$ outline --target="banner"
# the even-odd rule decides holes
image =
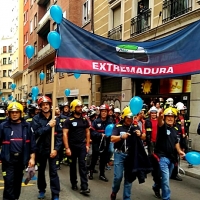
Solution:
[[[81,28],[75,25],[63,18],[63,19],[60,25],[59,32],[61,36],[61,44],[57,52],[56,65],[56,71],[59,72],[91,74],[137,78],[160,78],[173,77],[200,73],[200,21],[198,21],[189,25],[185,28],[173,34],[157,40],[141,42],[133,42],[112,40],[96,35]]]

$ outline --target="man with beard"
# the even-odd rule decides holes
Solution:
[[[52,103],[51,99],[47,96],[43,96],[38,99],[38,104],[41,110],[41,112],[37,115],[33,117],[32,126],[32,127],[34,131],[37,143],[38,150],[37,154],[38,168],[38,178],[37,183],[39,191],[38,199],[42,199],[45,198],[46,187],[45,172],[46,165],[48,159],[49,166],[50,186],[51,190],[52,200],[59,200],[60,185],[59,178],[57,172],[57,168],[56,164],[57,158],[57,154],[62,144],[62,132],[58,131],[59,122],[54,119],[52,119],[52,114],[51,109]],[[52,127],[55,127],[55,140],[54,149],[51,153],[51,141]]]
[[[106,104],[102,105],[99,107],[100,113],[97,119],[94,120],[90,129],[91,136],[92,142],[92,159],[90,167],[89,179],[91,180],[93,179],[93,175],[94,169],[98,159],[100,153],[99,169],[100,171],[99,179],[103,181],[108,182],[108,180],[105,175],[105,169],[108,159],[109,154],[108,153],[110,141],[110,136],[108,139],[105,134],[105,129],[107,125],[112,124],[112,122],[108,114],[109,110],[109,109],[108,105],[104,105]]]
[[[9,116],[9,119],[0,125],[0,145],[2,145],[1,155],[2,163],[2,172],[4,180],[4,185],[3,200],[14,200],[19,199],[20,194],[21,190],[21,186],[23,175],[23,171],[27,162],[29,167],[34,167],[35,161],[35,157],[36,145],[35,140],[32,133],[30,125],[22,118],[23,112],[23,107],[20,103],[16,102],[12,102],[7,108]]]
[[[70,110],[72,113],[71,117],[67,119],[64,123],[63,128],[63,140],[66,151],[67,156],[70,156],[71,161],[70,166],[70,179],[72,187],[72,190],[76,190],[78,189],[77,184],[77,166],[76,168],[77,158],[78,158],[79,171],[81,183],[80,193],[85,194],[90,193],[90,189],[88,187],[87,171],[86,164],[86,154],[88,153],[90,144],[90,139],[89,124],[87,119],[83,117],[82,116],[82,103],[80,100],[76,99],[71,102],[70,106]]]

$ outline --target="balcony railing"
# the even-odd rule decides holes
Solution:
[[[162,11],[163,20],[162,18],[163,23],[164,23],[175,18],[184,14],[192,10],[192,0],[164,0],[163,5],[163,13]]]
[[[142,14],[137,15],[137,16],[131,19],[131,23],[130,34],[131,37],[135,35],[139,34],[148,30],[151,28],[151,9],[149,9],[145,10]]]
[[[38,23],[38,27],[37,32],[41,31],[40,30],[47,22],[48,21],[51,19],[50,15],[50,11],[49,9],[46,13]]]
[[[111,39],[118,40],[122,40],[122,25],[120,25],[116,27],[109,31],[108,32],[108,38]]]
[[[50,44],[47,44],[46,46],[41,49],[38,53],[38,57],[40,57],[47,53],[50,49]]]

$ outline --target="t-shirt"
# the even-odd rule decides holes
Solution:
[[[158,124],[158,120],[156,119],[151,119],[152,127],[152,131],[151,140],[152,142],[156,142],[157,134]]]
[[[120,136],[120,132],[127,132],[131,134],[135,134],[134,132],[135,130],[139,130],[139,127],[137,125],[127,126],[121,124],[117,124],[113,129],[112,134],[114,136]],[[119,141],[114,143],[114,149],[122,150],[123,151],[125,150],[125,146],[124,139],[122,139]],[[129,137],[127,137],[126,142],[126,148],[128,148],[130,144],[129,141]]]
[[[174,160],[175,145],[178,143],[178,137],[177,139],[178,131],[176,128],[177,127],[171,127],[166,124],[165,123],[162,127],[158,127],[157,138],[156,142],[155,151],[154,152],[160,157],[166,157],[172,160]]]
[[[10,149],[12,153],[20,153],[22,152],[23,144],[22,131],[22,127],[21,123],[11,123],[12,133],[11,131],[10,140]]]
[[[63,125],[63,129],[67,129],[69,130],[68,135],[68,140],[69,146],[75,145],[81,145],[86,143],[86,129],[89,128],[89,124],[87,119],[82,117],[80,118],[70,117],[65,121]]]

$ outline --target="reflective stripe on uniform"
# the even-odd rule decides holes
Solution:
[[[6,176],[6,172],[2,172],[2,175],[5,176]]]
[[[152,129],[151,128],[147,128],[146,131],[152,131]]]

